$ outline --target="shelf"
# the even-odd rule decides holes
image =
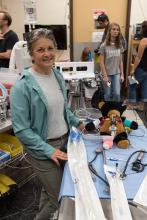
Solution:
[[[11,165],[9,164],[13,163],[18,160],[22,158],[23,157],[23,153],[21,153],[16,156],[12,158],[11,158],[8,160],[0,164],[0,169],[4,169],[2,168],[7,167],[7,165]]]
[[[11,129],[12,129],[12,122],[10,118],[7,118],[9,119],[5,119],[7,120],[2,123],[0,123],[0,133],[2,133]]]

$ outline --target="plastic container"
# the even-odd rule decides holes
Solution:
[[[23,146],[19,140],[18,141],[17,137],[14,136],[6,133],[1,133],[0,136],[0,149],[6,151],[10,153],[11,157],[14,157],[22,153],[23,153]]]
[[[10,158],[10,153],[2,150],[0,148],[0,164],[1,164],[9,160]]]
[[[86,98],[90,100],[92,99],[94,93],[97,89],[97,87],[92,88],[91,86],[91,88],[89,87],[84,86],[85,95],[85,99]]]

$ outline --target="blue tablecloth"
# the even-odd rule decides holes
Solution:
[[[112,149],[104,151],[106,152],[107,164],[115,166],[116,162],[117,161],[111,161],[110,158],[117,158],[118,168],[121,172],[123,170],[126,162],[131,153],[137,150],[141,150],[142,149],[147,151],[147,129],[143,126],[139,126],[138,130],[134,131],[133,130],[129,136],[129,139],[131,144],[129,148],[127,149],[120,149],[115,146],[114,145]],[[144,171],[140,173],[137,173],[131,169],[132,165],[131,161],[132,162],[134,162],[138,154],[137,152],[132,158],[127,169],[126,173],[127,175],[125,179],[123,180],[124,186],[126,193],[128,199],[133,199],[138,190],[140,185],[144,178],[147,173],[147,167],[145,167]],[[60,192],[59,199],[64,196],[70,196],[70,197],[74,196],[74,184],[71,177],[70,172],[68,165],[68,163],[66,163],[63,176]],[[94,158],[95,154],[95,150],[97,147],[101,147],[102,145],[101,141],[95,136],[90,139],[91,138],[86,138],[86,136],[83,137],[87,153],[87,157],[88,161],[90,161]],[[97,191],[100,198],[110,198],[110,196],[108,192],[107,187],[99,178],[94,175],[92,175],[93,180]],[[97,158],[94,162],[93,165],[99,175],[106,179],[103,168],[103,158],[102,154],[99,154]],[[142,163],[147,164],[147,154],[145,154],[143,158]]]

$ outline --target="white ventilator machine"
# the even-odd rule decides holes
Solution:
[[[78,99],[74,110],[81,107],[85,107],[84,95],[83,94],[84,84],[85,80],[89,79],[91,80],[95,80],[94,67],[94,62],[56,62],[55,64],[55,68],[56,68],[62,73],[64,78],[67,82],[67,89],[69,89],[69,97],[68,102],[69,108],[71,105],[73,96],[77,97]]]

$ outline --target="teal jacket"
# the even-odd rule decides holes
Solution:
[[[12,118],[12,123],[14,132],[26,148],[27,152],[31,154],[35,158],[43,160],[48,159],[53,154],[55,150],[52,146],[47,143],[48,126],[47,101],[39,85],[33,75],[28,70],[24,70],[20,79],[14,85],[11,90],[10,99],[10,103]],[[65,82],[61,73],[54,69],[53,68],[54,73],[61,88],[64,98],[64,114],[65,118],[70,130],[71,126],[77,127],[79,123],[79,119],[76,117],[74,115],[68,107],[67,102],[66,90],[65,86]]]

